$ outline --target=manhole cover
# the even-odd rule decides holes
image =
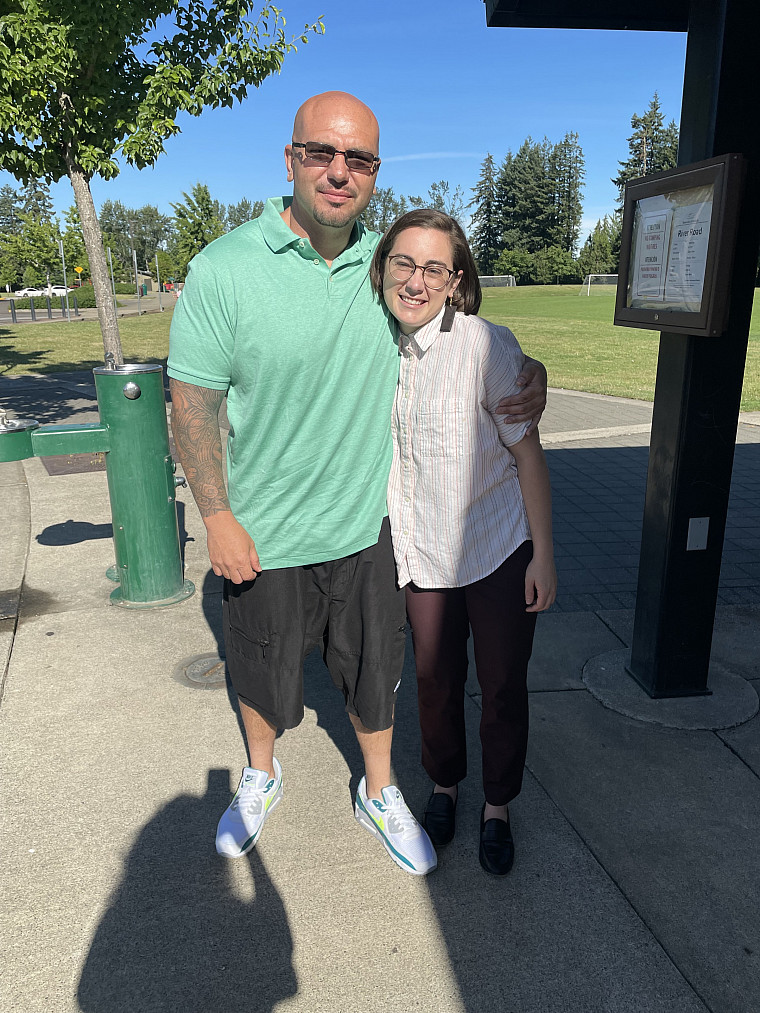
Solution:
[[[218,688],[226,686],[226,662],[217,654],[205,654],[194,656],[181,662],[175,669],[174,676],[177,680],[192,688]]]

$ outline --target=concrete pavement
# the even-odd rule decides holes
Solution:
[[[200,519],[189,494],[181,490],[180,519],[187,575],[199,589],[193,598],[169,609],[136,613],[109,607],[105,570],[113,558],[105,475],[91,466],[79,474],[49,474],[42,459],[1,466],[5,535],[0,567],[0,671],[5,676],[1,710],[5,983],[0,1010],[27,1013],[227,1013],[278,1010],[366,1013],[417,1010],[450,1013],[753,1013],[760,1008],[760,797],[759,636],[760,630],[759,427],[750,415],[740,425],[713,657],[716,696],[688,702],[698,719],[634,700],[634,717],[622,712],[614,684],[606,699],[599,676],[630,642],[651,407],[645,403],[553,390],[542,430],[553,479],[560,593],[555,609],[540,617],[530,676],[532,729],[524,791],[512,808],[517,851],[515,869],[503,882],[486,877],[477,863],[479,694],[471,679],[467,710],[474,762],[461,794],[458,834],[433,875],[422,880],[404,874],[354,821],[350,801],[362,769],[355,740],[319,657],[307,661],[305,721],[277,741],[286,794],[253,853],[234,863],[216,857],[213,830],[245,763],[237,715],[226,683],[188,680],[188,665],[220,652],[219,582],[209,571]],[[96,409],[90,375],[0,379],[0,406],[42,422],[87,421]],[[414,812],[423,809],[429,786],[420,767],[413,666],[409,650],[394,742],[395,776]],[[726,718],[740,696],[740,716]]]

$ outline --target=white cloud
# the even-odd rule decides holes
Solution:
[[[381,158],[384,164],[390,163],[448,158],[471,158],[482,159],[486,156],[482,153],[466,152],[430,152],[424,153],[397,155]]]

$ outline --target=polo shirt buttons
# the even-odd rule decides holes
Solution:
[[[303,249],[304,247],[304,242],[302,241],[300,241],[298,245],[299,245],[299,248]]]
[[[314,264],[318,266],[320,262],[318,258],[315,258],[313,261]]]

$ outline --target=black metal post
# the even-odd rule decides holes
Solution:
[[[745,154],[748,165],[731,286],[729,323],[725,334],[718,339],[662,333],[658,364],[632,652],[629,672],[654,698],[708,693],[707,680],[739,409],[756,272],[760,221],[760,137],[753,120],[760,96],[760,76],[757,69],[757,13],[754,0],[691,0],[679,153],[679,165],[730,152]],[[707,527],[705,544],[695,533]]]
[[[30,297],[29,301],[30,305],[31,319],[33,322],[36,321],[36,315],[34,303],[34,297]]]
[[[13,324],[17,324],[17,320],[15,300],[10,299],[10,306],[12,321]]]

